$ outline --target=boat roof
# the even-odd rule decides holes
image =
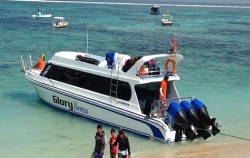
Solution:
[[[54,17],[54,19],[64,19],[64,17]]]
[[[153,5],[152,8],[159,8],[161,7],[157,5]]]
[[[107,66],[107,61],[106,61],[104,56],[100,56],[92,54],[80,52],[65,51],[61,51],[54,54],[54,56],[47,62],[52,64],[66,67],[77,70],[91,73],[95,74],[99,74],[108,77],[110,77],[111,70]],[[147,62],[148,62],[153,59],[162,58],[165,60],[171,57],[175,59],[176,65],[180,62],[179,61],[183,59],[183,56],[179,54],[152,54],[154,55],[149,55],[143,56],[137,60],[133,66],[126,72],[122,72],[122,67],[116,69],[116,71],[119,70],[119,78],[130,79],[136,80],[142,83],[157,82],[162,80],[164,76],[164,74],[154,76],[140,77],[139,78],[138,73],[143,65]],[[76,55],[81,55],[81,56],[94,59],[99,61],[99,65],[91,64],[89,63],[76,60]],[[132,59],[129,55],[117,53],[117,62],[118,62],[124,65],[128,59]],[[178,75],[172,76],[173,81],[174,80],[178,80],[180,79]],[[165,65],[164,63],[164,67],[165,69]]]

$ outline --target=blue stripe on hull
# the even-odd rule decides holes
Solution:
[[[27,76],[26,76],[32,83],[40,87],[68,97],[75,99],[84,103],[90,104],[99,108],[110,111],[131,119],[141,122],[148,125],[151,130],[152,131],[154,136],[153,137],[146,133],[145,133],[128,128],[124,127],[126,129],[133,132],[143,136],[146,137],[150,137],[150,138],[165,142],[165,141],[164,137],[159,129],[153,125],[145,121],[138,118],[135,118],[131,116],[126,115],[123,113],[117,112],[108,108],[101,106],[97,104],[91,103],[91,101],[88,101],[91,100],[103,104],[114,107],[112,105],[101,102],[82,96],[79,95],[77,96],[82,98],[78,98],[72,95],[68,94],[67,94],[64,92],[71,93],[67,91],[63,92],[62,89],[56,90],[55,87],[48,87],[51,85],[43,86],[45,85],[44,83],[40,83],[37,81],[32,79]],[[61,109],[89,118],[94,120],[108,124],[113,126],[120,127],[120,126],[107,121],[103,120],[80,113],[63,108],[54,104],[50,103],[45,100],[44,100],[45,102],[54,106]],[[119,108],[115,107],[116,108],[124,111],[124,109]],[[140,117],[144,117],[144,115],[139,115]],[[76,95],[78,94],[74,94],[74,93],[72,94]],[[89,100],[87,100],[88,98]]]

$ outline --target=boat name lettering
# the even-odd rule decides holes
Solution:
[[[129,103],[121,102],[123,101],[119,101],[116,103],[124,105],[129,106]]]
[[[77,111],[81,112],[82,113],[88,114],[88,109],[75,105],[74,106],[74,110]]]
[[[72,111],[73,109],[73,103],[59,98],[58,96],[54,96],[53,94],[52,99],[53,97],[53,101],[54,103],[70,108],[68,109]]]

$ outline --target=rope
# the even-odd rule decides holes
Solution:
[[[212,132],[214,133],[226,136],[233,138],[239,139],[242,140],[249,141],[250,143],[250,139],[249,138],[245,138],[237,136],[224,133],[218,132]],[[198,129],[202,130],[207,131],[207,129],[197,127],[193,126],[197,129]],[[176,124],[178,124],[183,126],[190,127],[188,126],[187,125],[176,122]]]
[[[222,133],[217,133],[219,134],[230,137],[243,140],[248,141],[250,142],[250,139],[236,136],[228,134]]]

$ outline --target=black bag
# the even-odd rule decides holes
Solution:
[[[76,58],[76,60],[88,63],[92,64],[97,65],[101,62],[100,61],[93,58],[85,57],[81,55],[77,55]]]

